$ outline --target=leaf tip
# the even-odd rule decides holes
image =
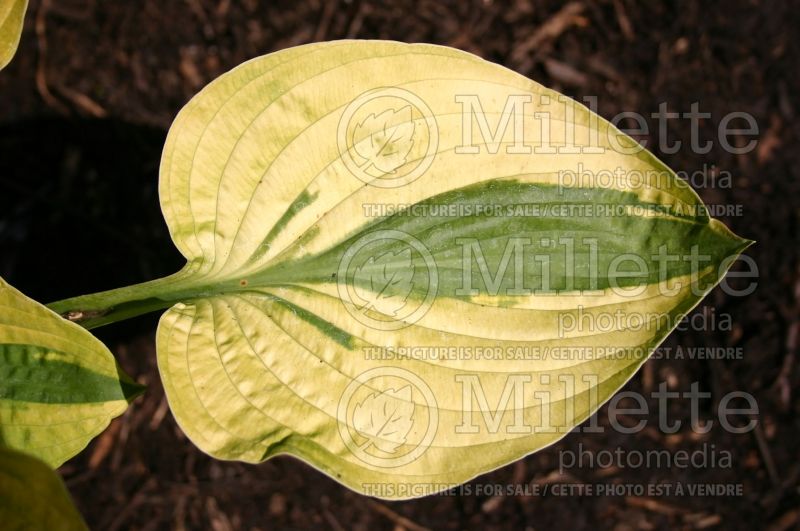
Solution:
[[[736,234],[722,222],[714,217],[710,219],[711,228],[728,243],[730,253],[736,255],[740,254],[749,247],[755,243],[755,240],[744,238]]]

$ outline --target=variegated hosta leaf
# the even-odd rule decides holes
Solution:
[[[184,431],[203,450],[219,458],[258,462],[283,452],[298,456],[353,489],[391,499],[422,495],[455,485],[552,443],[590,415],[631,376],[683,315],[708,292],[747,243],[707,216],[697,195],[652,155],[585,108],[517,74],[466,53],[438,46],[343,41],[298,47],[247,62],[209,85],[182,110],[170,131],[161,167],[160,200],[174,241],[190,263],[179,275],[144,286],[141,297],[156,304],[179,300],[161,319],[157,341],[159,366],[171,408]]]
[[[143,389],[120,370],[109,350],[86,330],[66,320],[24,295],[0,278],[0,444],[32,454],[55,468],[82,450],[90,440],[106,428],[112,419],[125,411],[128,402]]]
[[[28,0],[0,0],[0,70],[2,70],[12,59],[17,49],[22,32],[24,17],[27,7]]]
[[[60,531],[82,531],[88,529],[71,500],[68,492],[59,476],[43,462],[23,453],[0,447],[0,521],[4,530],[11,531],[45,530]]]

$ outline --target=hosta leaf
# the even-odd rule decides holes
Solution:
[[[11,531],[43,530],[62,531],[80,531],[88,529],[74,505],[60,477],[44,463],[37,459],[23,453],[0,447],[0,521],[4,530]]]
[[[355,490],[391,499],[418,496],[455,485],[552,443],[590,415],[628,380],[671,329],[720,279],[734,257],[748,244],[707,216],[697,195],[652,155],[585,108],[513,72],[458,50],[428,45],[345,41],[297,47],[247,62],[210,84],[181,111],[170,131],[162,160],[160,190],[162,208],[174,241],[189,263],[175,276],[117,292],[55,305],[59,312],[79,304],[90,310],[117,299],[122,313],[173,305],[162,317],[157,336],[158,364],[169,402],[180,426],[201,449],[219,458],[257,462],[285,452],[301,458]],[[586,176],[604,175],[603,183]]]
[[[140,387],[121,371],[107,348],[83,328],[60,317],[0,279],[0,443],[36,456],[55,468],[84,448],[90,440],[107,427],[111,419],[125,411],[129,400],[141,391]]]
[[[0,70],[2,70],[12,59],[17,49],[22,31],[25,12],[27,8],[28,0],[0,0]]]

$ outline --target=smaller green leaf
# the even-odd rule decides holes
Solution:
[[[108,349],[87,331],[53,312],[15,289],[0,278],[0,443],[36,456],[55,468],[84,448],[90,440],[106,428],[112,419],[125,411],[128,403],[144,389],[122,372]]]
[[[68,531],[88,529],[71,500],[68,492],[58,475],[44,463],[37,459],[20,452],[0,447],[0,525],[7,531],[39,529],[53,531]]]
[[[24,17],[27,8],[28,0],[0,0],[0,70],[2,70],[12,59],[17,49],[22,32]]]

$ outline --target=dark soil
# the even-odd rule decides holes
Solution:
[[[199,452],[181,433],[167,409],[156,368],[153,336],[157,315],[98,330],[129,373],[148,386],[148,391],[84,452],[60,468],[67,485],[92,529],[537,529],[560,528],[645,529],[798,529],[800,518],[800,420],[798,344],[800,340],[800,121],[800,71],[800,5],[791,1],[649,2],[614,0],[575,2],[567,7],[556,1],[400,0],[394,2],[301,0],[280,2],[214,0],[156,1],[32,0],[19,53],[0,79],[0,275],[35,299],[47,301],[149,279],[178,270],[182,263],[169,238],[157,203],[157,167],[167,127],[181,106],[207,82],[246,59],[297,44],[349,37],[431,42],[458,47],[507,66],[574,97],[599,95],[599,112],[609,118],[621,111],[656,112],[663,101],[674,111],[688,112],[693,101],[713,117],[702,122],[701,137],[714,140],[714,149],[702,156],[685,147],[674,154],[656,153],[676,170],[730,172],[731,187],[712,184],[697,189],[707,203],[741,205],[741,215],[721,217],[736,233],[759,242],[746,252],[759,264],[758,290],[746,297],[730,297],[717,288],[697,311],[718,322],[730,315],[731,330],[714,326],[674,333],[665,345],[742,347],[741,359],[703,360],[666,356],[651,360],[625,388],[650,394],[662,382],[685,393],[694,381],[713,398],[701,402],[701,418],[716,420],[716,407],[727,392],[746,391],[756,398],[759,409],[757,429],[739,436],[717,427],[701,436],[688,429],[690,409],[687,401],[671,401],[669,416],[685,424],[675,435],[658,430],[659,401],[650,399],[649,427],[637,434],[571,434],[555,446],[471,482],[473,493],[388,503],[357,495],[292,458],[280,457],[258,466],[216,461]],[[560,450],[695,449],[702,445],[732,454],[730,466],[614,468],[580,467],[558,474]],[[599,484],[741,484],[739,496],[549,495],[492,496],[473,492],[486,484]],[[754,115],[760,127],[758,147],[743,156],[723,151],[714,133],[721,117],[738,110]],[[688,120],[671,121],[669,138],[690,142]]]

